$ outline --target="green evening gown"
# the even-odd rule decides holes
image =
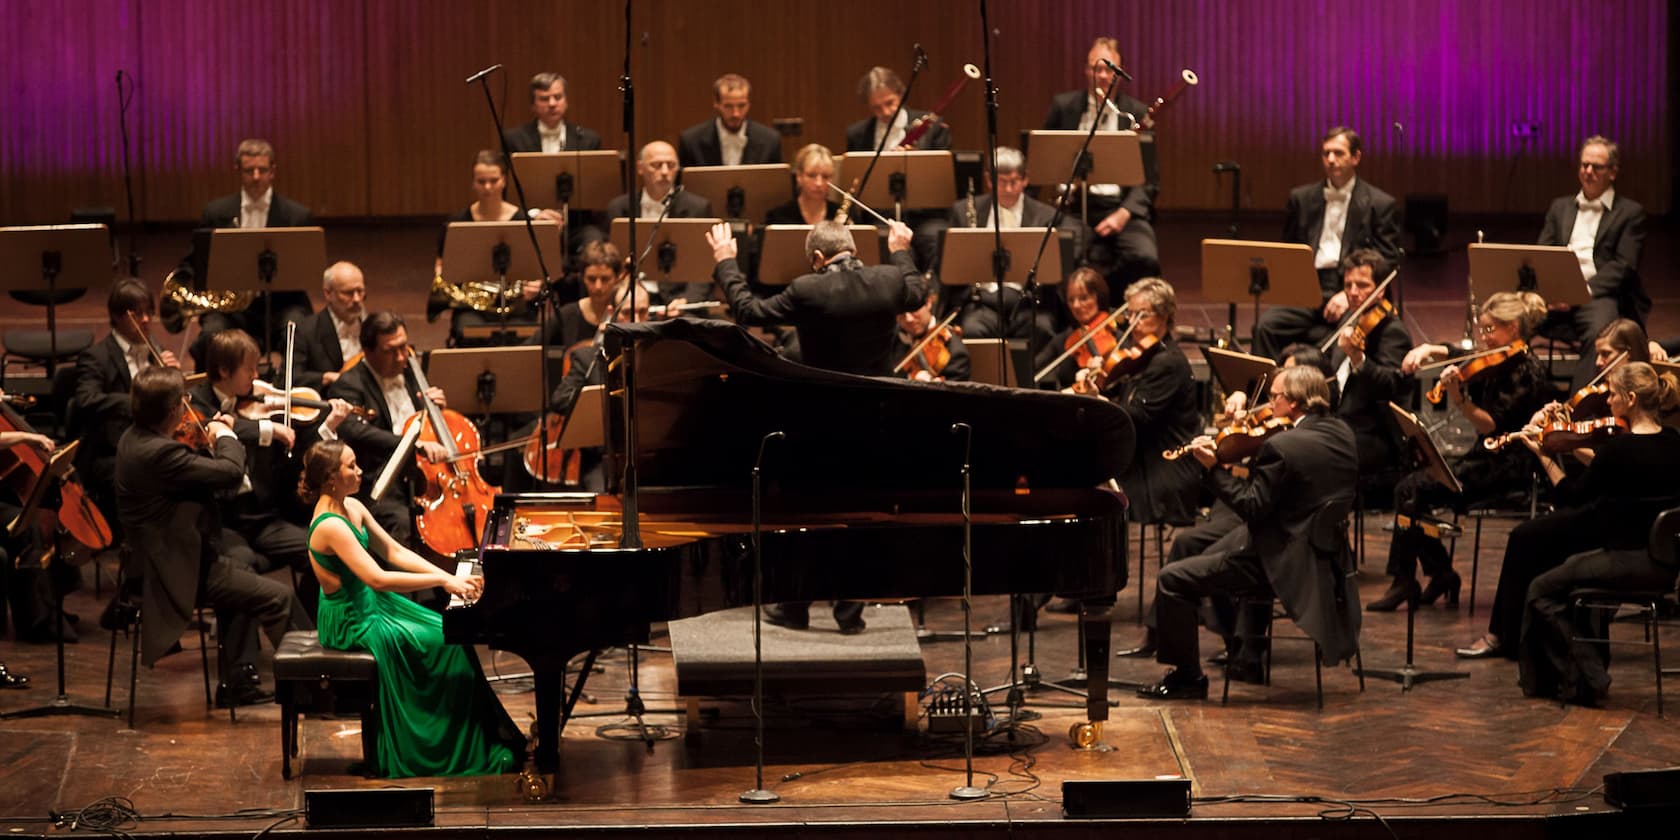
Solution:
[[[386,777],[499,774],[515,767],[515,756],[497,732],[517,732],[483,679],[476,662],[463,647],[444,643],[441,616],[396,593],[376,591],[352,573],[337,557],[311,551],[314,560],[341,580],[339,591],[320,594],[318,625],[320,643],[326,648],[369,651],[378,663],[379,681],[378,702],[380,725],[374,771]],[[311,530],[329,517],[344,519],[365,549],[369,536],[337,513],[323,513],[311,524]]]

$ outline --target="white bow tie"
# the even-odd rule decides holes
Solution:
[[[1595,210],[1602,211],[1604,207],[1602,200],[1578,200],[1578,210]]]

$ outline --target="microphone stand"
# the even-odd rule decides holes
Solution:
[[[635,403],[634,341],[626,343],[623,351],[627,357],[624,361],[622,390],[624,403],[625,449],[620,485],[622,518],[620,548],[639,549],[643,547],[639,524],[637,456],[637,435]],[[623,124],[631,154],[637,154],[635,139],[634,93],[631,71],[632,41],[632,0],[625,0],[624,9],[625,26],[623,70],[620,82]],[[634,193],[629,197],[635,200],[628,211],[628,253],[636,253],[636,231],[641,189],[634,179],[629,179]],[[628,302],[631,308],[631,322],[636,320],[635,298],[640,279],[632,275]],[[631,267],[634,275],[640,272],[639,263]]]
[[[1089,161],[1089,147],[1100,124],[1105,110],[1112,105],[1119,86],[1117,82],[1110,84],[1097,108],[1097,114],[1088,130],[1080,151],[1076,156],[1068,178],[1064,183],[1050,223],[1042,237],[1024,285],[1024,293],[1035,293],[1038,286],[1036,278],[1044,253],[1050,240],[1056,233],[1064,217],[1069,198],[1072,194],[1074,182],[1082,177],[1082,171],[1088,171]]]
[[[488,77],[502,66],[496,65],[471,76],[467,81],[469,85],[477,81],[483,91],[510,180],[514,187],[522,219],[542,276],[542,289],[533,303],[538,310],[542,361],[539,372],[539,386],[545,398],[549,393],[549,371],[547,362],[551,338],[547,329],[547,314],[545,302],[552,293],[553,280],[539,244],[520,179],[514,166],[512,151],[502,130],[502,117],[489,86]],[[548,447],[544,445],[539,449],[539,474],[547,475]],[[547,412],[543,412],[538,421],[538,438],[546,441],[548,420]],[[505,332],[505,312],[503,322]]]
[[[137,246],[137,232],[138,224],[135,212],[134,193],[130,168],[129,137],[126,119],[128,108],[131,103],[134,89],[132,79],[124,70],[119,70],[116,79],[119,103],[119,125],[121,140],[124,189],[129,220],[128,237],[128,272],[130,276],[138,277],[140,273],[140,259]],[[126,93],[123,84],[125,77],[130,81]]]
[[[1231,215],[1228,236],[1233,240],[1239,238],[1239,224],[1241,189],[1241,166],[1234,161],[1221,161],[1213,165],[1213,171],[1216,177],[1226,172],[1232,173],[1231,196]],[[1237,304],[1233,301],[1228,303],[1226,334],[1226,341],[1233,346],[1236,344],[1235,335],[1235,327],[1237,315]]]
[[[752,470],[752,492],[751,531],[753,566],[753,608],[754,682],[752,706],[754,711],[756,759],[754,787],[740,794],[739,801],[751,804],[766,804],[779,801],[779,794],[764,788],[764,743],[762,631],[762,566],[761,543],[761,509],[762,505],[761,472],[765,452],[770,441],[786,439],[783,431],[775,431],[767,434],[761,439],[758,455]]]
[[[951,432],[964,434],[962,468],[961,512],[963,525],[963,566],[964,572],[962,601],[964,652],[963,691],[963,715],[965,770],[965,784],[952,789],[949,794],[950,798],[962,801],[986,798],[989,794],[986,789],[975,786],[973,761],[974,749],[973,715],[974,683],[971,676],[973,668],[973,641],[970,633],[973,594],[971,484],[971,462],[972,428],[966,421],[951,425]]]
[[[1010,254],[1004,249],[1001,234],[1001,207],[998,197],[997,149],[998,145],[998,106],[997,89],[992,76],[992,52],[987,0],[980,0],[980,9],[984,72],[988,167],[992,183],[994,251],[992,261],[993,276],[996,292],[994,307],[998,320],[1001,340],[998,346],[999,362],[1002,384],[1009,383],[1009,340],[1014,316],[1020,305],[1020,299],[1006,309],[1004,301],[1004,280],[1010,266]],[[1035,289],[1029,279],[1029,284],[1023,287],[1023,295],[1032,295],[1032,301],[1029,305],[1031,320],[1028,331],[1028,359],[1036,359],[1035,330],[1037,310]]]

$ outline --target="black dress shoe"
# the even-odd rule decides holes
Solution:
[[[1422,591],[1420,595],[1420,602],[1425,605],[1431,605],[1444,594],[1446,597],[1446,605],[1451,606],[1458,606],[1462,584],[1462,577],[1450,569],[1440,574],[1431,577],[1429,583]]]
[[[1146,630],[1144,637],[1137,646],[1116,651],[1116,657],[1135,657],[1139,658],[1153,656],[1157,650],[1157,643],[1155,634],[1153,630]]]
[[[1265,681],[1264,664],[1258,661],[1239,657],[1229,659],[1225,665],[1226,673],[1229,679],[1234,682],[1263,685]]]
[[[5,665],[0,664],[0,689],[25,689],[29,687],[30,681],[28,677],[24,675],[9,672]]]
[[[838,627],[839,633],[843,635],[857,635],[863,633],[866,628],[866,622],[861,619],[854,622],[839,623]]]
[[[1176,669],[1167,673],[1159,683],[1137,689],[1138,696],[1148,699],[1166,700],[1187,699],[1206,699],[1208,694],[1208,679],[1204,673],[1192,678],[1180,677]]]
[[[217,687],[215,698],[216,708],[224,708],[268,704],[274,701],[274,694],[265,690],[260,685],[242,684],[231,685],[224,683]]]
[[[1409,603],[1421,597],[1421,589],[1415,578],[1395,579],[1384,594],[1376,600],[1366,605],[1366,611],[1377,612],[1387,612],[1394,611],[1401,603]]]
[[[792,613],[786,610],[780,605],[771,604],[763,606],[763,619],[770,624],[796,630],[803,630],[808,628],[809,622],[808,614]]]

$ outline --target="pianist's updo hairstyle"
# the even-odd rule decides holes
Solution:
[[[312,445],[303,456],[303,467],[298,481],[297,494],[306,505],[313,506],[340,470],[345,444],[339,440],[321,440]]]
[[[1504,323],[1518,325],[1520,336],[1525,339],[1530,338],[1547,315],[1547,304],[1541,296],[1533,292],[1504,291],[1491,294],[1481,307],[1481,313],[1492,319]]]

